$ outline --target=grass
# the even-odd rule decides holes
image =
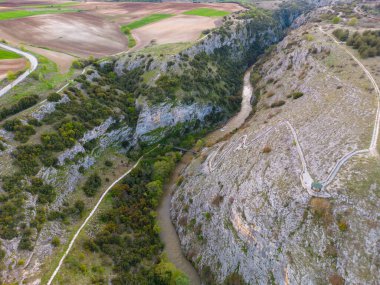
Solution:
[[[78,12],[81,10],[71,9],[63,9],[57,8],[59,9],[52,9],[32,10],[19,10],[5,11],[0,13],[0,21],[7,20],[22,18],[38,15],[49,14],[56,14],[72,12]]]
[[[128,40],[128,48],[132,48],[136,45],[136,41],[131,33],[130,28],[127,27],[127,25],[124,25],[120,27],[121,32],[125,34],[127,36]]]
[[[170,55],[174,55],[188,48],[192,45],[192,43],[186,42],[184,43],[174,43],[150,46],[139,51],[139,54],[150,54],[154,56],[158,56],[163,55],[161,56]]]
[[[15,59],[20,58],[22,57],[18,54],[10,51],[0,49],[0,60],[9,59]]]
[[[136,29],[149,24],[160,21],[167,18],[174,16],[175,15],[169,14],[152,14],[148,16],[140,19],[136,21],[130,23],[124,26],[131,30]]]
[[[33,94],[38,94],[42,98],[46,97],[49,93],[56,90],[67,82],[74,75],[74,71],[72,68],[67,74],[61,74],[57,65],[53,62],[44,57],[28,51],[30,53],[34,54],[37,58],[39,63],[37,69],[31,74],[30,74],[26,80],[16,86],[10,91],[5,95],[0,98],[0,105],[5,107],[16,102],[21,98]]]
[[[199,8],[191,10],[190,10],[183,13],[183,14],[188,15],[192,15],[210,17],[222,17],[230,14],[230,12],[219,10],[208,8]]]

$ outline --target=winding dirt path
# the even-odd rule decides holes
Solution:
[[[77,238],[82,230],[95,213],[101,203],[110,190],[119,182],[125,177],[134,169],[136,168],[144,157],[144,155],[142,155],[138,160],[131,168],[118,178],[105,190],[92,210],[85,220],[81,225],[74,235],[69,244],[67,248],[50,278],[46,285],[51,285],[54,279],[61,267],[65,259],[72,248]],[[157,146],[145,154],[145,155],[149,153],[155,149],[160,146]]]
[[[280,122],[264,131],[248,142],[248,135],[243,135],[229,145],[221,153],[221,150],[224,144],[220,145],[209,157],[207,162],[210,173],[220,166],[225,160],[226,155],[233,152],[246,149],[256,141],[276,130],[280,126],[285,125],[291,133],[295,141],[297,147],[297,151],[302,164],[302,173],[300,176],[301,184],[311,196],[327,198],[331,196],[327,193],[323,192],[326,188],[334,179],[343,165],[354,156],[368,153],[374,156],[378,156],[377,149],[377,145],[379,133],[380,121],[380,90],[375,80],[371,74],[361,62],[346,48],[331,35],[323,30],[321,26],[319,26],[319,30],[330,38],[344,50],[348,54],[352,57],[365,73],[372,84],[377,95],[377,108],[373,131],[370,145],[368,149],[356,150],[346,154],[340,159],[336,163],[332,170],[325,179],[321,182],[323,187],[321,192],[314,191],[312,188],[313,179],[308,171],[306,161],[295,129],[288,120]]]

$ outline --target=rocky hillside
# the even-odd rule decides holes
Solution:
[[[368,152],[353,157],[345,163],[336,176],[328,180],[338,160],[355,150],[367,149],[370,145],[375,121],[378,99],[372,83],[350,55],[321,31],[317,23],[310,22],[293,31],[268,55],[260,60],[253,68],[252,79],[257,104],[255,113],[246,123],[244,127],[230,138],[204,150],[186,169],[173,196],[171,213],[185,253],[199,271],[205,284],[317,284],[377,284],[380,267],[379,253],[379,239],[380,229],[378,209],[380,205],[379,174],[379,159]],[[305,167],[313,180],[313,191],[304,185]],[[321,21],[314,13],[313,18]]]
[[[105,185],[109,185],[131,161],[144,151],[145,147],[170,137],[175,138],[171,143],[177,144],[190,134],[187,146],[195,142],[191,134],[208,128],[226,119],[238,109],[240,101],[241,78],[246,67],[255,61],[266,48],[280,40],[296,17],[309,10],[309,4],[285,5],[278,11],[269,12],[254,8],[227,17],[221,27],[208,33],[206,37],[193,45],[185,44],[162,46],[153,46],[138,52],[94,62],[72,83],[59,94],[52,92],[47,101],[27,109],[15,116],[6,115],[2,124],[0,148],[1,186],[0,236],[1,240],[1,275],[5,283],[23,280],[27,283],[38,282],[41,270],[47,272],[55,254],[65,247],[72,232],[95,203]],[[18,102],[11,108],[18,111],[36,103],[35,96],[26,99],[33,103]],[[129,151],[130,159],[124,156]]]

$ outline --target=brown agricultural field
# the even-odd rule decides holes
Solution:
[[[90,56],[102,57],[128,50],[128,39],[120,30],[120,26],[152,14],[171,14],[175,16],[142,27],[132,31],[137,43],[136,49],[143,48],[155,40],[157,44],[195,41],[199,38],[203,30],[216,27],[221,20],[217,18],[183,15],[183,12],[197,8],[212,8],[232,12],[238,11],[243,9],[240,5],[232,3],[145,3],[95,2],[82,2],[64,8],[77,10],[80,12],[74,12],[58,14],[47,14],[0,21],[0,37],[15,45],[23,45],[28,49],[44,56],[57,63],[62,73],[66,72],[75,56],[83,58]],[[10,10],[31,9],[24,6],[37,5],[58,4],[67,2],[67,0],[52,1],[22,0],[6,0],[0,4],[0,10]]]
[[[25,69],[26,67],[27,62],[26,59],[22,58],[17,58],[19,59],[10,59],[0,60],[0,81],[7,77],[7,73],[9,72],[13,72],[16,73]]]

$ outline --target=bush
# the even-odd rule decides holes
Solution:
[[[7,76],[7,80],[9,81],[13,81],[17,78],[16,73],[12,71],[8,71],[6,75]]]
[[[93,197],[101,186],[101,180],[100,176],[96,173],[90,175],[82,188],[86,195],[90,197]]]
[[[348,21],[348,25],[351,26],[356,26],[358,23],[358,19],[354,17],[352,18]]]
[[[340,41],[347,41],[347,40],[349,36],[349,30],[347,29],[337,29],[333,31],[333,35]]]
[[[271,108],[274,108],[279,107],[285,104],[286,102],[282,100],[279,100],[275,102],[270,105]]]
[[[62,99],[61,95],[55,92],[50,94],[49,94],[47,98],[48,101],[51,102],[57,102]]]
[[[340,17],[336,16],[332,19],[332,23],[335,24],[336,24],[340,23],[341,19]]]
[[[56,237],[53,237],[51,243],[54,247],[58,247],[60,244],[60,238],[58,236],[54,236]]]
[[[113,166],[113,162],[108,160],[106,160],[104,164],[106,165],[104,166],[111,167]]]
[[[264,147],[262,151],[264,153],[270,153],[272,151],[271,147],[267,145],[267,146]]]
[[[343,232],[346,231],[347,231],[348,227],[348,224],[347,223],[344,219],[340,219],[338,222],[338,226],[339,230]]]
[[[293,99],[297,99],[303,96],[305,94],[301,92],[295,92],[291,94],[291,96]]]
[[[4,107],[1,109],[0,110],[0,120],[4,119],[9,116],[17,113],[30,107],[34,105],[38,102],[39,97],[36,95],[32,95],[21,98],[16,104],[11,105],[9,108]]]
[[[356,32],[349,37],[346,43],[347,45],[351,46],[355,49],[358,49],[359,54],[363,58],[379,56],[380,54],[380,30],[374,31],[366,30],[368,31],[365,31],[361,34],[357,32]]]

